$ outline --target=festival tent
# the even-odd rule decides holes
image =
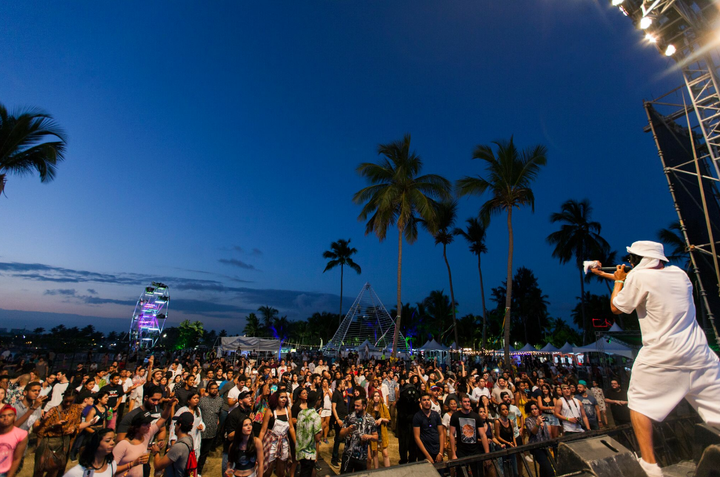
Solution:
[[[280,340],[251,337],[237,336],[235,337],[222,337],[218,351],[225,352],[248,351],[265,351],[274,353],[279,351],[281,346]]]
[[[573,353],[575,347],[567,342],[566,342],[561,348],[557,350],[558,353],[567,354]]]
[[[519,350],[518,349],[517,353],[521,353],[536,352],[538,351],[535,347],[528,343],[526,345]]]
[[[500,348],[502,349],[494,350],[493,353],[496,354],[504,354],[504,348]],[[516,352],[517,351],[513,346],[509,346],[509,353],[511,354]]]
[[[424,345],[417,350],[421,351],[447,351],[450,349],[449,348],[437,342],[437,341],[433,339],[428,341],[427,341]]]
[[[558,349],[554,347],[551,343],[548,343],[547,345],[537,352],[544,353],[553,353],[558,352]]]
[[[634,359],[634,353],[632,348],[619,342],[619,341],[610,339],[606,337],[602,337],[596,342],[583,347],[575,347],[573,353],[581,353],[596,352],[622,356],[626,357],[630,359]]]
[[[380,351],[380,348],[376,347],[367,339],[363,342],[363,343],[353,348],[355,352],[356,351],[365,351],[367,350],[371,352],[376,351]]]
[[[625,330],[622,330],[617,323],[615,323],[613,324],[608,331],[609,332],[622,332]]]

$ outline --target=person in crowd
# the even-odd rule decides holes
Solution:
[[[604,392],[602,388],[597,380],[592,380],[593,385],[589,391],[595,398],[598,404],[598,408],[600,412],[600,417],[599,421],[606,427],[608,426],[607,413],[607,409]]]
[[[332,416],[332,394],[333,392],[330,386],[329,378],[324,377],[321,381],[321,409],[320,414],[323,431],[322,439],[325,444],[329,444],[328,435],[330,428],[330,423]]]
[[[622,425],[630,423],[630,410],[628,406],[628,393],[620,385],[618,379],[612,379],[610,382],[610,388],[607,392],[605,402],[609,405],[614,421],[616,425]]]
[[[73,388],[65,392],[59,405],[48,410],[40,420],[35,423],[35,430],[38,437],[38,442],[35,455],[34,477],[55,477],[64,472],[66,465],[71,443],[81,422],[82,405],[74,404],[76,392]]]
[[[263,467],[266,477],[270,477],[274,471],[278,475],[284,475],[290,456],[290,439],[295,442],[296,438],[289,407],[287,393],[283,390],[277,390],[271,397],[268,408],[265,412],[259,437],[262,442],[264,459]]]
[[[44,411],[47,412],[51,409],[58,406],[63,401],[63,397],[69,385],[69,381],[67,376],[65,372],[59,371],[54,375],[56,376],[55,383],[52,387],[52,392],[51,397],[47,403],[45,407]]]
[[[225,421],[224,430],[224,441],[222,459],[222,468],[226,470],[228,461],[228,454],[230,446],[234,440],[237,431],[240,429],[244,419],[248,417],[254,420],[255,416],[252,406],[253,400],[251,391],[245,391],[239,394],[238,399],[239,405],[229,413]],[[255,427],[253,433],[255,436]],[[259,429],[257,434],[259,435]]]
[[[158,444],[153,444],[150,449],[153,456],[153,467],[156,472],[165,470],[164,477],[186,477],[186,472],[188,461],[195,451],[195,447],[192,436],[190,434],[194,428],[196,417],[191,411],[186,411],[173,417],[173,424],[171,430],[172,434],[176,437],[176,440],[165,455],[161,457],[160,454],[161,446]],[[193,398],[193,396],[189,396],[188,399]],[[199,392],[195,395],[199,396]]]
[[[200,452],[198,458],[198,474],[202,475],[203,470],[208,456],[213,449],[213,445],[218,435],[220,419],[220,412],[222,407],[223,401],[219,394],[219,387],[216,381],[209,379],[204,388],[206,394],[201,397],[198,405],[202,416],[205,428],[201,432],[201,441]]]
[[[450,447],[450,421],[453,414],[457,411],[458,407],[458,403],[456,397],[450,397],[446,402],[447,412],[444,413],[442,417],[442,424],[446,432],[445,441],[445,447],[443,450],[449,458],[451,456]]]
[[[63,477],[114,477],[117,470],[117,465],[114,461],[113,452],[115,445],[115,434],[113,430],[108,428],[104,428],[92,434],[86,442],[79,455],[78,464],[66,472]]]
[[[397,398],[400,391],[397,379],[394,372],[391,368],[387,374],[387,375],[383,380],[383,384],[387,391],[384,395],[387,405],[389,409],[391,418],[390,429],[394,431],[396,430],[396,426],[397,408],[396,410]]]
[[[509,417],[510,407],[509,403],[503,402],[498,406],[499,412],[499,417],[495,422],[495,434],[500,444],[501,448],[515,448],[518,444],[516,437],[516,420]],[[510,469],[512,477],[518,477],[517,458],[513,455],[502,457],[504,469]]]
[[[379,438],[377,442],[373,441],[371,443],[369,458],[372,462],[371,468],[379,469],[379,452],[383,457],[383,467],[390,467],[390,460],[388,452],[389,441],[388,426],[390,422],[390,414],[389,409],[384,401],[380,390],[375,390],[366,410],[366,414],[368,414],[374,418],[378,431]]]
[[[240,425],[239,430],[234,433],[232,442],[229,447],[228,452],[228,463],[225,472],[225,476],[230,477],[261,477],[264,475],[263,462],[264,460],[262,443],[259,438],[255,437],[253,431],[253,421],[249,416],[245,416]]]
[[[419,379],[417,375],[413,373],[409,375],[409,380],[402,385],[400,392],[400,396],[397,402],[397,430],[396,434],[399,440],[400,464],[411,462],[415,462],[419,457],[416,443],[414,438],[413,419],[419,407],[419,403],[421,395],[419,388]]]
[[[489,452],[489,444],[486,433],[481,430],[483,423],[478,413],[472,411],[472,403],[470,397],[465,393],[461,393],[460,397],[461,407],[458,411],[454,412],[450,420],[450,441],[451,459],[455,459]],[[483,468],[492,464],[486,460],[484,464],[476,463],[470,465],[471,469],[473,475],[482,475]]]
[[[8,404],[0,404],[0,448],[2,453],[0,460],[0,475],[7,477],[15,477],[23,458],[28,441],[28,431],[15,426],[15,421],[17,417],[17,413],[15,408]]]
[[[344,395],[346,388],[346,381],[343,379],[337,379],[335,383],[335,389],[332,398],[332,410],[334,422],[334,431],[335,435],[331,459],[331,465],[337,467],[340,465],[339,454],[339,448],[341,441],[338,437],[348,414],[348,409]]]
[[[420,452],[426,459],[430,463],[442,462],[445,445],[445,430],[443,425],[441,416],[432,408],[432,400],[430,395],[426,393],[421,396],[420,405],[420,409],[413,418],[413,431],[416,444]]]
[[[598,430],[602,425],[599,420],[600,413],[598,404],[594,396],[589,393],[587,387],[585,380],[580,380],[577,385],[577,394],[575,398],[582,403],[589,425],[589,430]]]
[[[561,388],[564,396],[556,402],[554,413],[563,425],[563,431],[565,434],[572,433],[578,433],[590,428],[585,411],[584,407],[580,401],[573,397],[572,391],[569,385],[563,384]]]
[[[187,406],[188,399],[193,395],[199,392],[198,388],[194,386],[195,380],[195,375],[189,374],[184,380],[183,385],[175,388],[175,396],[178,400],[178,405],[181,407]]]
[[[538,405],[535,401],[528,401],[526,404],[526,413],[528,416],[525,420],[525,425],[528,437],[528,444],[533,444],[547,441],[551,438],[548,426],[545,422],[544,417]],[[555,475],[553,468],[548,458],[546,449],[535,449],[530,452],[539,468],[539,477],[551,477]]]
[[[199,390],[190,394],[187,399],[186,405],[179,408],[175,413],[175,417],[178,417],[186,413],[189,413],[194,416],[193,426],[190,430],[186,432],[192,439],[196,456],[200,456],[201,450],[202,431],[205,429],[202,412],[199,407],[200,397]],[[172,446],[178,438],[174,433],[174,431],[177,426],[170,426],[170,445]]]
[[[42,415],[42,405],[47,400],[47,396],[40,396],[41,387],[41,383],[37,382],[30,382],[25,387],[23,391],[23,399],[17,402],[14,407],[17,413],[17,417],[15,421],[15,426],[29,432],[33,427],[34,423],[38,421]]]
[[[299,463],[300,469],[300,477],[311,477],[315,469],[319,454],[320,439],[323,431],[322,424],[322,419],[315,409],[318,393],[310,393],[305,408],[300,410],[295,421],[296,446],[295,453],[295,461]],[[292,471],[290,475],[295,475]]]
[[[543,384],[541,388],[541,394],[537,400],[537,405],[541,412],[544,421],[549,429],[550,437],[554,439],[558,437],[560,429],[560,422],[554,413],[556,401],[552,394],[552,390],[551,386],[547,384]]]
[[[343,426],[339,434],[340,438],[345,440],[345,444],[340,469],[342,474],[367,470],[367,461],[369,449],[369,442],[373,441],[377,442],[378,438],[377,428],[374,418],[366,413],[367,401],[364,397],[354,399],[354,412],[348,416],[343,422]]]

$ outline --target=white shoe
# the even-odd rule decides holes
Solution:
[[[663,477],[663,473],[661,469],[657,463],[652,464],[648,463],[641,458],[638,461],[640,465],[648,476],[649,477]]]

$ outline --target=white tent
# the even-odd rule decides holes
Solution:
[[[628,346],[621,343],[616,340],[613,340],[606,337],[602,337],[596,342],[583,347],[575,347],[573,352],[578,353],[596,352],[622,356],[632,359],[634,359],[635,355],[634,350]]]
[[[622,332],[625,330],[622,330],[618,325],[616,321],[610,328],[608,331],[609,332]]]
[[[235,337],[222,337],[218,350],[226,352],[243,351],[256,351],[279,352],[281,345],[280,340],[249,337],[237,336]]]
[[[574,351],[574,345],[570,345],[567,341],[561,348],[557,350],[558,353],[567,354],[573,353]]]
[[[437,342],[437,341],[433,339],[428,341],[423,345],[423,346],[418,349],[421,351],[447,351],[450,349],[449,348]]]
[[[504,348],[502,348],[500,349],[496,350],[492,353],[497,354],[504,354]],[[511,354],[516,352],[517,351],[513,346],[509,346],[509,353]]]
[[[551,343],[548,343],[547,345],[540,350],[538,351],[541,353],[553,353],[558,352],[558,349],[554,347]]]
[[[536,352],[538,351],[535,347],[528,343],[526,345],[516,352],[519,353]]]
[[[363,343],[353,348],[354,351],[364,352],[366,350],[371,352],[376,351],[380,351],[380,348],[375,347],[367,338]]]

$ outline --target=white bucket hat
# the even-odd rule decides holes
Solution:
[[[627,252],[638,256],[661,260],[665,262],[669,261],[664,254],[664,246],[660,243],[649,241],[636,241],[630,246],[626,248]]]

